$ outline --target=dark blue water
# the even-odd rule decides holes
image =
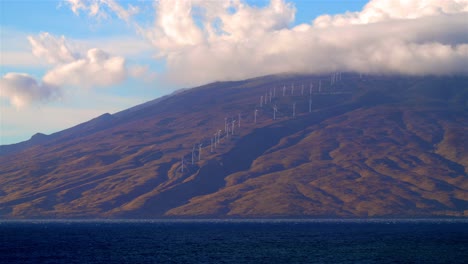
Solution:
[[[391,220],[369,221],[322,221],[126,221],[112,221],[60,222],[50,221],[0,222],[0,263],[468,263],[468,221],[397,221]]]

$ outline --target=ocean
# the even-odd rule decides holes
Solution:
[[[468,263],[468,220],[390,220],[386,219],[372,220],[322,220],[106,220],[66,221],[44,220],[14,221],[0,220],[0,263]]]

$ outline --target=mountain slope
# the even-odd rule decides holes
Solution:
[[[131,218],[174,217],[359,217],[468,216],[468,155],[466,139],[468,132],[468,77],[417,77],[340,75],[317,76],[297,75],[271,76],[236,82],[215,83],[183,91],[172,96],[113,115],[107,114],[71,129],[60,132],[48,139],[23,150],[0,157],[0,215],[5,218],[57,217],[62,218],[112,217]]]

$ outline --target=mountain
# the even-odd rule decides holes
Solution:
[[[468,76],[437,77],[367,76],[345,73],[321,75],[277,75],[232,82],[218,82],[182,91],[115,114],[106,114],[74,127],[48,136],[39,134],[28,141],[0,148],[0,218],[138,218],[249,217],[468,217]]]

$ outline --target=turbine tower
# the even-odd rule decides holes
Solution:
[[[261,96],[260,99],[260,107],[264,106],[263,105],[263,96]]]
[[[232,120],[232,135],[234,135],[234,131],[236,120]]]
[[[293,118],[295,118],[296,112],[296,102],[293,102]]]
[[[254,121],[255,125],[257,122],[257,114],[258,110],[256,109],[255,108],[254,115]]]
[[[218,138],[217,137],[218,133],[216,131],[214,134],[214,148],[216,149],[217,148]]]
[[[184,162],[184,158],[182,155],[181,160],[181,171],[183,174],[185,165]]]
[[[194,145],[192,151],[192,162],[191,162],[193,166],[194,162],[194,154],[196,145]]]
[[[312,98],[310,95],[309,102],[309,113],[311,113],[312,107]]]
[[[273,120],[276,120],[276,118],[277,106],[275,105],[273,109],[274,109],[273,114]]]
[[[198,161],[199,160],[200,162],[201,158],[202,144],[201,142],[199,145]]]

